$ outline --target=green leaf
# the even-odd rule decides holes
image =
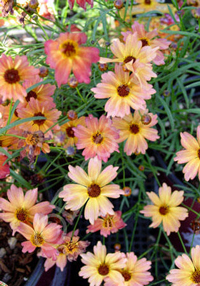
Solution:
[[[29,190],[29,189],[33,189],[32,185],[25,180],[22,176],[11,169],[10,170],[10,175],[21,185],[19,186],[23,186]]]

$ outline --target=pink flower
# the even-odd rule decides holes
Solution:
[[[136,32],[137,32],[138,40],[142,42],[142,47],[146,46],[150,46],[151,48],[155,48],[159,47],[159,48],[156,52],[156,56],[153,60],[153,62],[157,65],[161,65],[165,63],[164,60],[164,56],[162,52],[159,50],[163,50],[168,49],[169,46],[171,42],[166,40],[167,39],[156,38],[158,35],[157,29],[154,30],[150,32],[145,31],[144,25],[143,24],[139,24],[136,20],[132,26],[132,31],[122,32],[122,34],[124,37],[124,41],[126,41],[126,39],[129,34],[133,34]]]
[[[93,5],[93,0],[76,0],[77,4],[85,10],[86,10],[86,1],[91,7],[92,9]],[[74,3],[75,0],[68,0],[69,5],[70,9],[73,9]]]
[[[95,220],[93,225],[89,225],[87,230],[86,233],[93,232],[100,230],[100,234],[106,237],[112,233],[115,233],[120,229],[124,228],[126,225],[123,221],[121,217],[121,211],[116,211],[114,214],[114,215],[107,214],[106,216],[102,216],[102,218],[97,218],[99,219]]]
[[[4,213],[0,213],[0,218],[7,222],[9,222],[14,234],[17,228],[20,224],[20,222],[26,223],[30,224],[33,220],[33,218],[36,213],[40,213],[44,215],[51,213],[54,207],[52,204],[51,206],[49,202],[41,202],[37,204],[36,203],[38,195],[38,191],[37,188],[27,191],[24,196],[24,193],[22,189],[23,188],[18,188],[14,185],[12,184],[10,189],[7,192],[7,194],[9,201],[6,200],[2,198],[0,198],[0,209],[2,209]]]
[[[76,145],[78,149],[84,149],[81,155],[85,156],[85,160],[95,157],[97,155],[98,159],[107,162],[108,158],[109,158],[111,153],[115,151],[119,152],[118,145],[116,141],[119,137],[118,131],[113,127],[111,119],[105,117],[105,115],[102,115],[99,120],[96,117],[95,119],[91,113],[85,120],[86,126],[80,125],[74,128],[73,128],[75,136],[79,139]]]
[[[28,225],[24,223],[20,223],[20,225],[17,230],[20,233],[28,240],[22,243],[23,248],[22,251],[23,253],[27,252],[31,253],[38,247],[42,248],[41,249],[41,254],[42,256],[51,257],[55,257],[56,253],[56,250],[54,246],[55,244],[59,244],[61,240],[62,233],[61,228],[62,226],[55,223],[52,223],[48,224],[48,216],[46,215],[36,213],[34,217],[33,222],[33,228]]]
[[[6,163],[5,165],[4,163],[7,159],[8,157],[2,153],[0,153],[0,179],[3,179],[7,177],[10,173],[9,165]]]
[[[45,42],[45,52],[47,55],[46,63],[50,65],[51,68],[55,69],[55,78],[57,82],[59,87],[63,84],[67,83],[71,72],[72,70],[78,82],[83,82],[88,84],[90,82],[91,68],[91,64],[97,62],[99,59],[99,50],[94,47],[82,47],[81,45],[86,43],[87,39],[86,34],[82,33],[71,33],[67,32],[65,33],[61,33],[58,39],[54,40],[49,40]]]

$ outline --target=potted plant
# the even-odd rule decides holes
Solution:
[[[2,4],[0,75],[0,179],[1,186],[0,209],[0,223],[11,227],[9,243],[20,237],[12,251],[23,254],[25,260],[39,261],[37,266],[30,269],[28,278],[26,274],[17,285],[33,286],[54,285],[131,286],[136,285],[198,285],[200,281],[200,272],[198,260],[200,249],[198,237],[199,225],[199,161],[200,157],[198,91],[200,79],[199,54],[199,4],[192,1],[173,1],[167,4],[159,3],[155,0],[147,1],[96,0],[56,1],[31,1],[26,3],[7,1]],[[5,257],[9,258],[9,249],[7,245],[1,251],[1,281],[11,286],[17,286],[5,272]],[[189,241],[183,232],[184,223],[188,223],[184,233],[191,235]],[[15,268],[22,273],[27,266]]]

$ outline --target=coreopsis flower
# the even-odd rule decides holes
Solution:
[[[108,158],[109,158],[111,153],[115,151],[119,152],[118,148],[118,144],[116,141],[119,137],[119,133],[112,124],[112,120],[104,115],[102,115],[99,119],[95,118],[91,113],[89,116],[85,118],[85,122],[86,126],[80,125],[74,128],[73,128],[75,136],[79,139],[76,145],[78,149],[84,149],[81,155],[85,156],[85,160],[95,157],[97,155],[98,159],[107,162]]]
[[[86,233],[92,232],[92,233],[100,230],[100,234],[106,237],[112,233],[115,233],[120,229],[124,228],[126,225],[122,219],[121,216],[122,215],[121,211],[117,211],[112,215],[108,214],[99,218],[95,220],[93,225],[89,225],[87,230]]]
[[[133,115],[131,114],[130,114],[122,119],[120,118],[113,118],[113,124],[119,131],[120,137],[117,142],[121,142],[125,140],[126,140],[124,150],[129,157],[132,153],[140,153],[145,154],[146,150],[148,149],[148,145],[146,141],[146,139],[150,140],[151,141],[155,141],[160,137],[157,135],[158,131],[153,128],[152,128],[157,122],[157,115],[153,115],[152,113],[148,113],[148,110],[138,110],[140,111],[135,111]],[[143,120],[145,117],[150,121]]]
[[[21,56],[17,55],[13,60],[11,56],[7,56],[3,53],[0,59],[0,93],[2,97],[2,100],[11,99],[15,101],[19,100],[22,102],[24,101],[24,97],[27,95],[26,90],[22,85],[21,83],[25,80],[30,80],[34,78],[35,76],[39,74],[39,70],[32,66],[29,66],[29,63],[26,56]]]
[[[175,265],[179,268],[177,269],[172,269],[166,277],[166,281],[167,280],[173,284],[170,285],[175,286],[180,286],[184,285],[197,286],[200,284],[200,265],[199,261],[200,253],[200,247],[198,244],[197,246],[192,248],[191,251],[191,258],[187,255],[185,253],[180,256],[177,257],[175,261]]]
[[[86,248],[90,243],[89,241],[81,241],[78,235],[79,230],[76,230],[72,238],[72,231],[62,237],[62,242],[58,245],[56,247],[57,253],[56,260],[51,258],[47,258],[44,265],[46,272],[50,268],[55,264],[63,271],[67,263],[67,260],[71,262],[77,260],[78,256],[82,253],[85,252]]]
[[[118,63],[115,66],[115,72],[110,71],[102,75],[102,79],[101,83],[97,84],[97,87],[90,89],[95,93],[94,97],[102,99],[109,98],[105,106],[105,111],[107,112],[107,116],[113,116],[123,117],[130,114],[130,109],[132,108],[136,110],[141,109],[145,109],[146,102],[144,101],[151,98],[151,94],[155,94],[155,90],[152,87],[152,85],[148,85],[148,88],[140,85],[137,79],[134,75],[124,71],[122,67]]]
[[[123,194],[123,192],[118,185],[114,184],[107,185],[117,176],[118,167],[114,167],[110,165],[101,172],[102,164],[100,160],[96,157],[89,160],[88,169],[88,175],[80,166],[72,167],[70,164],[68,176],[78,184],[69,184],[64,186],[63,191],[60,192],[59,197],[63,198],[63,200],[67,202],[65,208],[74,211],[79,209],[86,203],[84,214],[85,218],[89,220],[92,225],[99,215],[105,215],[107,214],[114,215],[113,207],[114,207],[107,197],[114,198],[119,198],[120,194]]]
[[[79,273],[79,276],[81,276],[85,279],[89,278],[88,281],[89,282],[91,286],[100,286],[103,281],[105,281],[105,278],[110,278],[118,284],[115,285],[119,285],[124,280],[123,277],[117,269],[124,268],[127,259],[126,259],[124,254],[120,252],[112,253],[107,253],[106,247],[107,246],[103,245],[99,240],[97,244],[93,249],[94,253],[88,252],[85,254],[81,254],[82,259],[82,263],[86,264],[86,265],[82,267]]]
[[[29,102],[31,98],[37,99],[39,101],[53,101],[53,99],[51,96],[54,94],[56,87],[55,85],[47,84],[42,84],[38,86],[29,91],[26,96],[25,99],[24,105],[26,106],[28,102]],[[37,76],[33,79],[24,81],[23,86],[26,90],[32,86],[43,81],[39,76]],[[18,105],[18,108],[20,108],[20,105]]]
[[[60,126],[61,132],[63,132],[65,136],[65,140],[64,138],[62,145],[64,145],[64,148],[68,148],[69,146],[73,146],[77,144],[78,140],[78,139],[75,135],[73,128],[78,126],[79,125],[85,126],[85,118],[83,115],[82,117],[72,120],[71,120],[64,124]]]
[[[7,177],[10,173],[10,171],[8,163],[5,163],[5,161],[9,158],[6,155],[0,152],[0,179],[3,179]]]
[[[4,212],[0,213],[0,218],[7,222],[9,222],[14,234],[20,224],[20,222],[27,223],[31,223],[33,220],[33,218],[36,213],[40,213],[44,215],[51,213],[54,207],[54,206],[49,203],[48,201],[37,203],[36,203],[38,195],[38,191],[37,188],[33,189],[34,190],[29,190],[24,194],[22,188],[18,188],[14,185],[12,184],[10,188],[7,192],[8,200],[4,199],[5,198],[0,198],[0,208]]]
[[[180,164],[187,163],[183,169],[184,177],[187,182],[190,179],[194,179],[194,178],[197,174],[200,181],[200,124],[197,128],[197,139],[195,139],[192,135],[187,132],[180,133],[181,139],[181,145],[185,148],[182,150],[177,152],[174,161],[177,161],[179,165]]]
[[[122,32],[123,37],[124,36],[123,40],[125,41],[128,35],[131,33],[137,32],[138,40],[140,40],[142,43],[142,47],[147,46],[149,46],[153,48],[159,47],[159,51],[158,49],[156,52],[156,56],[153,60],[153,62],[157,65],[161,65],[165,64],[164,59],[164,55],[160,50],[163,50],[168,49],[169,46],[171,42],[166,40],[167,39],[156,38],[158,35],[157,29],[153,29],[155,30],[149,32],[145,31],[144,25],[143,24],[139,24],[136,20],[132,26],[132,31]]]
[[[54,246],[55,244],[59,244],[62,238],[62,232],[61,230],[62,226],[55,223],[52,223],[48,224],[48,217],[49,216],[37,213],[34,215],[33,222],[33,227],[30,226],[22,222],[20,224],[16,230],[24,236],[28,240],[22,243],[23,248],[22,251],[23,253],[27,252],[31,253],[32,252],[37,248],[41,248],[41,255],[47,257],[51,257],[55,258],[56,256],[56,250]]]
[[[153,222],[151,223],[150,227],[156,228],[162,223],[164,231],[167,232],[167,235],[170,235],[171,232],[178,232],[180,225],[180,221],[183,221],[188,216],[188,212],[186,208],[178,206],[183,202],[184,198],[184,191],[177,191],[172,192],[171,187],[166,185],[168,184],[164,183],[159,189],[159,196],[153,192],[147,192],[148,197],[152,201],[153,205],[149,205],[145,206],[141,213],[143,213],[145,217],[151,217]]]
[[[61,33],[58,39],[54,40],[49,40],[45,42],[45,52],[47,55],[46,63],[50,65],[51,68],[55,69],[55,78],[57,82],[59,87],[63,84],[67,83],[71,72],[72,70],[78,82],[83,82],[88,84],[90,81],[91,69],[91,65],[99,60],[99,52],[98,48],[81,46],[81,45],[86,43],[87,39],[86,34],[82,33],[71,33],[67,32],[65,33]]]
[[[57,123],[54,127],[53,125],[58,121],[59,116],[61,115],[61,111],[58,111],[55,107],[55,103],[51,101],[38,101],[37,99],[31,98],[29,102],[26,107],[21,108],[17,109],[18,116],[22,119],[27,118],[38,116],[44,116],[45,118],[46,119],[35,120],[29,121],[19,125],[19,128],[23,129],[23,130],[31,132],[42,131],[43,133],[52,127],[53,128],[51,129],[55,131],[60,129],[60,128]],[[51,130],[47,132],[50,136],[52,134]]]
[[[150,80],[152,76],[153,77],[157,76],[152,70],[152,66],[150,63],[156,56],[156,52],[158,49],[158,47],[153,49],[149,46],[142,47],[142,41],[139,41],[138,38],[136,31],[134,34],[129,34],[126,39],[125,44],[118,39],[114,40],[110,47],[110,48],[113,53],[115,57],[114,59],[105,58],[101,57],[100,59],[100,63],[106,63],[110,62],[121,63],[125,71],[129,70],[135,74],[142,85],[146,80]]]
[[[106,281],[105,286],[130,286],[141,285],[139,286],[147,285],[154,279],[150,272],[148,271],[151,267],[151,262],[146,260],[146,258],[138,259],[136,255],[132,252],[126,254],[127,260],[125,267],[123,269],[119,269],[119,271],[125,280],[121,283],[117,284],[110,278],[106,278],[105,281]]]
[[[76,3],[85,10],[86,10],[86,3],[88,3],[91,7],[92,9],[93,5],[93,0],[76,0]],[[70,9],[73,9],[74,4],[75,0],[68,0],[69,5]]]

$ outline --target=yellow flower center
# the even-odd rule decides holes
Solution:
[[[29,102],[31,98],[35,98],[36,99],[37,98],[37,94],[32,90],[28,92],[26,98],[25,98],[27,102]]]
[[[167,206],[161,206],[159,209],[160,214],[162,215],[166,215],[169,211],[169,207]]]
[[[96,133],[96,134],[92,136],[92,139],[95,144],[100,144],[103,140],[103,138],[99,132]]]
[[[44,123],[46,119],[42,119],[40,120],[36,120],[32,121],[34,122],[34,124],[40,125],[39,126],[44,124]],[[34,116],[44,116],[45,117],[43,113],[39,112],[37,113],[35,113]]]
[[[68,41],[64,43],[61,46],[61,50],[64,55],[68,58],[73,58],[77,53],[78,44],[76,42],[72,41]]]
[[[121,273],[124,278],[125,281],[129,281],[131,278],[131,276],[129,272],[125,270],[124,269]]]
[[[27,145],[32,145],[32,146],[36,145],[39,141],[38,136],[37,134],[28,134],[26,138],[26,141]]]
[[[136,58],[132,56],[128,56],[124,59],[124,63],[127,63],[133,60],[133,64],[136,60]]]
[[[106,228],[110,227],[111,229],[112,225],[112,218],[111,217],[107,217],[105,218],[104,219],[103,226]]]
[[[105,264],[101,264],[98,268],[98,271],[100,275],[104,276],[108,275],[109,271],[109,267]]]
[[[17,219],[20,221],[25,222],[26,222],[26,221],[28,217],[28,213],[26,209],[20,208],[18,209],[17,209],[15,214]]]
[[[45,242],[43,238],[40,233],[34,233],[36,234],[32,235],[30,240],[32,243],[34,245],[38,247],[39,247]]]
[[[191,279],[193,283],[200,283],[200,269],[196,269],[192,274]]]
[[[91,197],[98,197],[99,196],[101,192],[101,188],[97,185],[95,184],[93,184],[89,186],[87,190],[88,191],[88,195]]]
[[[120,85],[119,87],[118,85],[117,91],[119,96],[121,97],[125,97],[129,95],[130,90],[128,86],[126,85]]]
[[[10,84],[15,84],[15,83],[20,81],[20,78],[17,70],[13,68],[6,70],[4,74],[4,77],[5,81],[9,83]]]
[[[136,124],[132,124],[131,123],[130,128],[131,133],[135,134],[139,133],[139,126]]]
[[[70,241],[72,242],[66,242],[65,245],[65,253],[67,254],[75,252],[77,250],[78,242],[74,242]]]
[[[68,127],[67,129],[66,127],[66,132],[68,137],[73,137],[71,138],[75,137],[73,129],[72,128],[74,127]]]

